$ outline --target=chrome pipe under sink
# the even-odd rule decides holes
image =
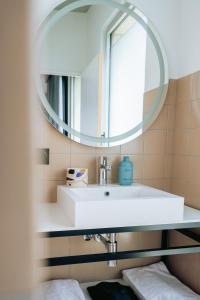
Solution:
[[[90,241],[94,238],[95,241],[100,243],[100,242],[104,244],[105,247],[109,254],[110,253],[116,253],[117,251],[117,242],[116,233],[113,233],[109,234],[105,234],[85,235],[83,237],[84,241]],[[116,267],[117,265],[117,260],[111,260],[107,262],[107,263],[109,267]]]
[[[100,235],[102,234],[95,235],[95,240],[98,242],[102,242],[105,246],[109,254],[110,253],[116,253],[117,251],[117,242],[116,233],[110,233],[112,234]],[[107,262],[107,263],[109,267],[116,267],[117,265],[117,261],[115,260],[111,260]]]

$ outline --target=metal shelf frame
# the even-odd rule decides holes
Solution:
[[[118,233],[139,232],[162,231],[161,248],[146,249],[123,251],[118,252],[114,253],[97,253],[80,255],[59,257],[48,258],[42,260],[42,266],[56,266],[87,263],[115,260],[142,258],[160,256],[163,261],[165,261],[166,257],[171,255],[175,255],[200,253],[200,234],[190,230],[193,229],[200,229],[200,221],[198,222],[187,222],[170,224],[150,225],[139,226],[123,227],[102,228],[90,229],[76,229],[60,231],[52,231],[45,233],[40,233],[41,237],[55,238],[56,237],[67,237],[88,235],[101,234]],[[191,245],[184,246],[170,247],[168,245],[168,238],[170,230],[175,230],[191,239],[192,241]]]

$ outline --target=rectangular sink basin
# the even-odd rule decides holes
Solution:
[[[117,227],[141,225],[164,224],[183,220],[184,206],[184,198],[150,187],[138,184],[134,184],[131,186],[126,186],[126,187],[115,185],[100,186],[96,185],[90,185],[86,187],[78,188],[71,188],[64,186],[58,186],[57,191],[57,196],[58,204],[64,213],[71,226],[80,227],[90,227],[96,228]]]

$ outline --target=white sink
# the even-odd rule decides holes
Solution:
[[[115,185],[100,186],[96,185],[88,185],[87,187],[77,188],[71,188],[64,186],[58,186],[57,191],[57,196],[58,204],[62,209],[71,225],[77,227],[92,227],[96,228],[101,227],[118,227],[140,225],[162,224],[176,222],[183,220],[184,208],[184,198],[163,191],[139,184],[134,184],[131,186],[126,187]]]

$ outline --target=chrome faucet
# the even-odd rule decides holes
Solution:
[[[99,168],[99,184],[102,185],[106,185],[108,182],[108,171],[112,170],[111,169],[111,165],[108,164],[108,158],[104,156],[102,156],[100,157]]]

